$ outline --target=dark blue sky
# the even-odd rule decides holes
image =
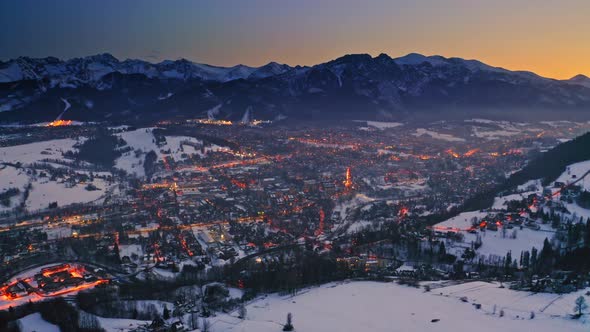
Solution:
[[[91,0],[0,0],[0,60],[23,55],[41,57],[51,55],[68,58],[108,52],[120,58],[142,58],[153,61],[183,57],[194,61],[220,65],[246,64],[261,65],[271,60],[291,64],[315,64],[349,53],[367,53],[376,55],[382,52],[397,56],[413,52],[479,59],[490,64],[507,68],[531,70],[546,76],[564,78],[579,73],[590,74],[590,0],[496,0],[492,1],[466,0],[303,0],[297,1],[275,0]]]

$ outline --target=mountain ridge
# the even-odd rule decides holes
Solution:
[[[468,115],[479,110],[492,110],[505,113],[515,110],[571,110],[580,113],[590,109],[590,88],[582,77],[560,80],[545,78],[530,72],[509,70],[490,66],[480,61],[412,53],[395,59],[384,53],[374,57],[368,54],[349,54],[311,67],[291,66],[271,62],[258,68],[241,65],[222,67],[196,63],[185,59],[167,60],[154,64],[141,60],[128,59],[121,61],[106,53],[64,61],[51,57],[36,59],[23,57],[0,63],[0,112],[0,122],[48,120],[60,111],[62,97],[71,100],[72,107],[66,115],[74,119],[97,121],[119,119],[131,120],[139,118],[180,118],[208,116],[214,107],[217,119],[242,120],[246,111],[260,119],[271,120],[289,118],[353,118],[388,119],[414,113],[438,113],[448,110],[464,112]]]
[[[118,72],[126,74],[133,74],[142,73],[149,77],[190,79],[195,78],[218,81],[227,81],[235,79],[246,78],[254,72],[268,66],[277,66],[285,70],[291,69],[290,66],[274,62],[258,67],[252,67],[240,64],[229,67],[217,66],[194,62],[183,58],[176,60],[165,60],[155,63],[138,59],[126,59],[121,61],[109,53],[103,53],[84,57],[79,57],[63,60],[51,56],[43,58],[20,57],[6,61],[0,61],[0,83],[6,83],[32,79],[38,79],[43,77],[65,79],[78,78],[82,75],[81,71],[91,71],[98,75],[90,77],[94,81],[111,72]]]
[[[188,64],[202,69],[214,71],[234,71],[242,68],[246,71],[256,71],[271,66],[279,66],[287,70],[297,68],[308,68],[319,65],[307,66],[296,65],[292,66],[271,61],[268,63],[257,67],[242,64],[238,64],[231,66],[221,66],[192,61],[185,58],[180,58],[176,60],[164,60],[157,62],[151,62],[147,60],[132,58],[121,60],[106,52],[84,57],[76,57],[65,60],[53,56],[41,57],[36,57],[22,56],[17,58],[9,59],[4,61],[0,60],[0,82],[11,82],[7,80],[15,81],[33,78],[29,77],[20,78],[18,77],[10,77],[1,69],[14,63],[24,62],[35,63],[48,63],[52,64],[65,63],[89,62],[89,61],[116,63],[122,64],[127,71],[113,70],[125,73],[137,73],[139,72],[129,71],[129,67],[139,64],[150,67],[164,67],[168,65],[179,64]],[[333,60],[327,61],[326,63],[352,56],[361,56],[367,58],[377,59],[385,57],[394,61],[399,65],[418,65],[426,62],[434,65],[439,64],[448,64],[452,62],[462,62],[481,69],[492,70],[533,75],[540,78],[568,82],[574,82],[582,80],[590,80],[589,77],[583,74],[579,74],[569,79],[563,80],[542,76],[532,71],[520,70],[512,70],[490,65],[476,59],[467,59],[456,57],[446,57],[439,55],[425,55],[418,53],[410,53],[406,55],[395,58],[391,58],[388,54],[382,53],[374,57],[366,53],[364,54],[346,54]],[[239,75],[233,79],[247,78],[249,75]],[[213,79],[225,81],[232,79],[223,77]]]

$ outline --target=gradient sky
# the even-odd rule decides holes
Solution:
[[[165,59],[185,58],[198,62],[219,65],[233,65],[239,63],[258,66],[273,61],[290,64],[312,65],[349,53],[366,53],[377,55],[383,52],[395,57],[412,52],[478,59],[489,64],[515,70],[530,70],[547,77],[566,78],[582,73],[590,76],[590,0],[312,0],[287,1],[283,0],[92,0],[0,0],[0,58],[5,60],[23,55],[36,57],[53,56],[68,58],[108,52],[119,58],[142,58],[153,62]]]

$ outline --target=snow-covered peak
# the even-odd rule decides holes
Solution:
[[[567,83],[581,85],[590,88],[590,79],[588,76],[581,74],[575,76],[570,79],[565,81]]]
[[[276,62],[271,62],[257,69],[248,77],[250,78],[259,79],[282,74],[292,69],[291,67],[285,64],[280,64]]]
[[[446,66],[462,66],[473,72],[479,71],[507,72],[507,70],[500,68],[491,66],[477,60],[471,60],[454,57],[448,58],[439,55],[427,56],[416,53],[411,53],[407,55],[393,60],[399,65],[406,65],[415,66],[427,63],[435,67]]]
[[[252,74],[257,68],[250,67],[243,65],[240,64],[230,68],[225,69],[227,70],[227,71],[221,80],[222,81],[228,81],[238,79],[242,79],[246,78]]]
[[[11,61],[4,63],[0,64],[0,83],[18,81],[24,79],[24,74],[22,69],[16,61]]]
[[[444,65],[447,64],[444,57],[438,56],[426,56],[421,54],[415,53],[411,53],[407,55],[393,60],[399,65],[419,65],[423,63],[428,63],[434,66]]]
[[[126,74],[142,74],[150,78],[177,79],[185,80],[198,78],[203,80],[224,82],[239,79],[244,79],[258,71],[257,77],[265,77],[286,71],[291,67],[273,63],[258,68],[241,65],[230,67],[224,67],[195,63],[186,59],[166,60],[155,64],[143,60],[131,59],[120,61],[111,54],[105,53],[79,58],[75,58],[65,61],[53,57],[41,58],[34,58],[22,57],[4,62],[0,62],[0,82],[12,82],[22,80],[48,80],[52,86],[58,85],[63,86],[74,86],[78,83],[92,83],[96,82],[106,75],[115,72]]]

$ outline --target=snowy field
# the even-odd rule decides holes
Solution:
[[[77,185],[72,187],[68,187],[62,183],[51,181],[38,181],[33,184],[33,188],[27,201],[26,206],[29,211],[34,211],[47,208],[50,202],[58,202],[59,207],[76,203],[87,203],[89,202],[102,203],[104,199],[105,190],[108,186],[106,182],[96,178],[93,183],[100,190],[89,191],[85,189],[85,185]]]
[[[76,150],[72,147],[78,142],[72,139],[58,139],[56,140],[52,140],[21,145],[5,147],[0,148],[0,160],[4,162],[15,163],[30,164],[47,158],[54,159],[62,159],[62,153],[72,150]]]
[[[517,130],[487,130],[483,129],[480,127],[474,127],[473,130],[473,134],[475,137],[488,139],[489,140],[494,140],[517,135],[521,133],[521,131]]]
[[[42,318],[40,313],[33,313],[22,318],[17,321],[20,327],[20,332],[60,332],[59,327],[50,323],[46,321]]]
[[[253,301],[247,307],[247,317],[244,321],[236,318],[236,314],[219,316],[211,319],[213,332],[244,331],[268,332],[280,331],[288,313],[292,313],[294,328],[300,332],[322,332],[335,331],[342,332],[429,331],[452,332],[470,331],[487,332],[497,331],[512,332],[533,331],[538,332],[575,331],[588,331],[589,326],[580,321],[575,321],[567,318],[567,314],[571,313],[574,300],[578,294],[569,294],[556,299],[557,295],[551,294],[543,294],[537,295],[498,288],[497,284],[477,283],[469,283],[442,288],[433,289],[429,294],[420,289],[412,288],[391,283],[363,282],[351,282],[342,284],[327,284],[317,288],[308,289],[293,297],[276,295],[270,295]],[[483,306],[478,311],[472,303],[479,303]],[[468,304],[458,299],[467,295]],[[535,312],[535,319],[529,319],[531,310]],[[499,317],[499,313],[502,308],[505,313],[504,317]],[[496,304],[496,314],[492,313]]]
[[[586,172],[590,171],[590,161],[586,161],[582,162],[576,163],[567,167],[565,172],[558,177],[556,181],[558,182],[562,182],[566,184],[573,182],[582,177]],[[587,177],[576,184],[579,185],[584,189],[590,191],[590,176]]]
[[[141,327],[145,327],[150,325],[152,321],[143,321],[141,320],[127,319],[107,318],[96,316],[101,326],[105,331],[110,332],[118,332],[129,331],[137,329]]]
[[[458,215],[440,223],[436,225],[438,228],[443,229],[448,228],[449,230],[454,229],[467,229],[472,226],[471,220],[474,218],[480,219],[486,216],[487,214],[486,212],[474,211],[470,211],[468,212],[463,212]]]
[[[394,128],[404,125],[402,123],[396,122],[390,122],[370,121],[366,121],[366,122],[368,126],[383,130],[385,129]]]
[[[498,283],[475,282],[461,284],[432,290],[433,294],[452,297],[459,299],[463,297],[467,297],[469,302],[482,304],[482,311],[489,313],[493,313],[493,307],[496,306],[496,315],[500,309],[504,310],[506,316],[510,318],[522,317],[529,318],[531,312],[535,312],[535,316],[560,317],[565,318],[573,313],[573,306],[576,298],[585,294],[588,290],[582,290],[568,294],[537,293],[514,291],[507,288],[501,288]],[[584,323],[587,319],[582,320]]]
[[[26,169],[18,169],[9,165],[4,167],[0,166],[0,193],[4,193],[10,188],[18,188],[22,192],[27,184],[29,183],[29,176]],[[13,209],[20,203],[21,199],[22,193],[19,194],[9,199],[8,205],[0,205],[0,212]]]
[[[517,228],[507,230],[506,236],[504,238],[502,231],[492,231],[488,230],[484,232],[479,233],[482,241],[482,245],[477,251],[477,255],[489,258],[500,258],[505,256],[510,251],[513,257],[518,258],[522,251],[530,251],[534,246],[540,251],[546,238],[551,240],[555,234],[549,225],[541,225],[541,230],[533,230],[525,227],[521,230]],[[476,241],[476,234],[465,233],[465,238],[463,243],[467,245]],[[511,237],[514,231],[516,231],[516,238]],[[465,250],[458,250],[462,254]]]
[[[0,193],[4,192],[10,188],[16,188],[20,190],[20,193],[10,198],[8,206],[0,205],[0,212],[11,210],[18,206],[24,198],[23,194],[27,185],[31,185],[30,192],[24,207],[29,211],[35,211],[48,208],[49,204],[56,201],[60,207],[76,203],[87,203],[91,202],[100,203],[104,200],[104,195],[113,185],[102,179],[95,177],[92,183],[98,190],[86,190],[86,185],[91,182],[68,185],[59,179],[52,181],[47,177],[39,177],[32,174],[30,169],[22,168],[17,168],[10,166],[0,167]]]
[[[444,134],[432,131],[422,128],[418,128],[415,133],[412,134],[413,136],[420,137],[425,135],[430,137],[436,139],[452,142],[465,142],[465,139],[453,136],[448,134]]]

